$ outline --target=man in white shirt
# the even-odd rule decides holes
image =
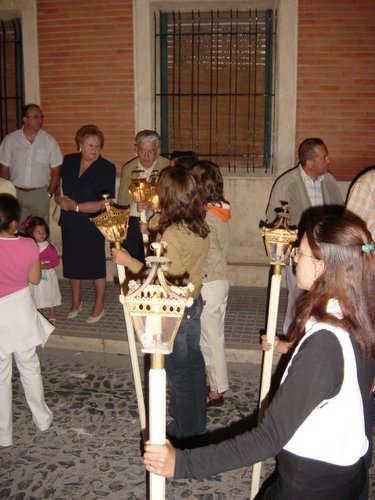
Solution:
[[[308,138],[301,143],[298,150],[299,164],[295,167],[287,171],[276,180],[272,189],[268,206],[266,212],[268,222],[273,222],[283,202],[288,203],[290,218],[288,222],[291,227],[298,227],[300,239],[303,235],[306,218],[332,212],[337,213],[343,205],[343,200],[336,180],[328,170],[330,163],[327,147],[320,138]],[[290,324],[294,318],[296,302],[303,291],[297,287],[296,278],[291,264],[286,269],[288,293],[288,302],[283,329],[283,333],[286,335]]]
[[[59,184],[60,174],[60,166],[62,162],[62,155],[57,142],[54,137],[43,130],[43,116],[41,108],[35,104],[27,104],[23,110],[23,128],[8,134],[3,140],[0,146],[0,160],[2,177],[12,181],[17,191],[17,197],[21,205],[21,222],[29,215],[42,217],[49,224],[49,216],[50,200]]]
[[[135,140],[135,150],[138,155],[123,166],[117,200],[118,204],[124,206],[130,205],[128,234],[123,246],[127,249],[132,256],[140,260],[145,259],[143,241],[139,226],[140,214],[138,210],[137,203],[134,202],[128,189],[132,178],[132,172],[137,171],[137,176],[146,178],[149,181],[153,172],[159,172],[164,168],[169,165],[169,159],[160,156],[161,148],[161,139],[159,135],[156,131],[148,130],[144,130],[137,133]]]

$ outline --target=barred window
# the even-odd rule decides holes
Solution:
[[[0,140],[8,133],[18,128],[22,125],[22,108],[24,104],[23,62],[22,45],[22,39],[21,22],[19,18],[8,20],[0,20],[0,25],[1,29],[0,36]]]
[[[194,150],[201,159],[210,159],[231,172],[254,172],[260,169],[264,171],[272,171],[272,141],[274,101],[274,58],[276,34],[276,10],[250,11],[162,12],[155,16],[156,58],[159,62],[160,78],[156,79],[155,106],[155,116],[160,117],[163,154],[168,155],[174,150]]]

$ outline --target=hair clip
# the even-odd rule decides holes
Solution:
[[[375,246],[373,241],[372,240],[371,244],[365,244],[361,246],[362,251],[366,253],[369,253],[375,249]]]
[[[30,222],[33,217],[30,213],[28,216],[20,225],[23,231],[26,231],[27,227],[29,226]]]

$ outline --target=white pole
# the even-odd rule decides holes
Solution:
[[[144,248],[144,253],[146,257],[148,254],[149,238],[148,234],[146,234],[142,233],[143,242]],[[145,210],[143,210],[140,215],[141,222],[146,223],[147,223],[147,219]]]
[[[276,331],[280,290],[281,284],[281,266],[278,268],[274,265],[274,272],[272,276],[271,283],[270,296],[267,323],[267,329],[266,334],[268,343],[272,345],[271,349],[263,353],[263,358],[259,405],[258,422],[260,422],[263,417],[267,404],[268,395],[271,383],[273,354],[274,350],[274,342]],[[253,500],[259,491],[261,470],[262,461],[253,465],[252,470],[251,488],[250,495],[250,500]]]
[[[150,441],[151,444],[164,444],[166,439],[166,374],[165,369],[155,369],[151,368],[149,375],[149,419]],[[165,500],[165,477],[150,473],[150,500]]]
[[[121,294],[120,299],[123,305],[123,309],[127,333],[131,361],[136,394],[140,420],[142,434],[145,439],[146,436],[146,412],[139,366],[137,351],[134,332],[132,322],[127,309],[125,302],[121,299],[125,299],[124,287],[126,276],[124,266],[117,265],[117,270]]]

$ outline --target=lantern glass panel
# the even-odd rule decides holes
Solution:
[[[180,324],[182,317],[181,315],[163,315],[169,313],[166,311],[161,314],[149,313],[136,313],[132,312],[131,316],[137,336],[142,346],[142,352],[149,353],[153,353],[168,354],[172,352],[174,339]]]

